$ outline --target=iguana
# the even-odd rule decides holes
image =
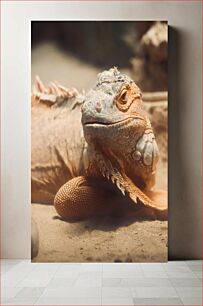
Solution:
[[[57,213],[64,219],[83,219],[93,216],[107,214],[143,216],[161,219],[167,219],[167,205],[160,195],[151,190],[155,182],[156,166],[159,156],[158,148],[150,122],[143,106],[141,91],[131,78],[121,73],[116,68],[112,68],[99,74],[95,86],[86,94],[81,94],[75,89],[70,90],[52,81],[47,89],[38,77],[32,95],[32,173],[31,177],[32,195],[32,202],[54,204]]]

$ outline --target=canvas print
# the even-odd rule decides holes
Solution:
[[[32,126],[31,137],[31,202],[32,220],[31,257],[33,262],[154,262],[167,261],[168,247],[168,200],[167,173],[168,165],[167,118],[168,101],[167,82],[168,44],[168,26],[166,21],[32,21],[31,26],[31,76],[32,82],[31,105]]]

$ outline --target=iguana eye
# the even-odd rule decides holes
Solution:
[[[120,98],[120,102],[123,104],[127,103],[127,90],[124,90],[121,94]]]
[[[123,112],[127,112],[131,105],[135,100],[135,96],[137,95],[139,88],[134,84],[123,84],[123,85],[120,90],[119,94],[117,95],[115,99],[116,105],[119,110]]]

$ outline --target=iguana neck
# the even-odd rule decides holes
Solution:
[[[132,181],[123,172],[119,164],[116,160],[117,159],[110,159],[103,153],[96,149],[93,145],[89,145],[86,143],[84,150],[83,160],[84,160],[85,169],[87,176],[95,177],[100,178],[98,177],[102,177],[112,182],[124,195],[129,192],[129,187],[134,185]]]
[[[122,169],[122,168],[117,161],[113,159],[111,160],[91,145],[88,145],[86,142],[84,149],[84,153],[83,157],[85,168],[86,175],[92,177],[99,178],[103,178],[110,181],[114,185],[121,191],[124,196],[128,196],[135,204],[139,198],[139,200],[146,205],[150,205],[153,206],[153,203],[151,201],[132,180]]]

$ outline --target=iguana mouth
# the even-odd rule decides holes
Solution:
[[[132,121],[136,119],[144,120],[144,118],[140,116],[136,116],[138,115],[134,116],[128,117],[127,118],[113,122],[104,122],[98,121],[94,120],[96,121],[91,121],[83,123],[86,126],[111,126],[118,125],[123,123]]]

